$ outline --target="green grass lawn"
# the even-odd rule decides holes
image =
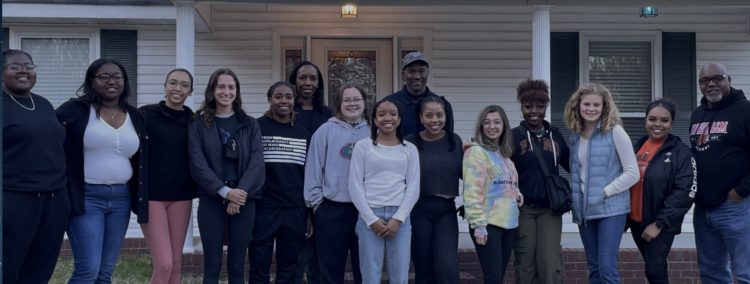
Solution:
[[[152,262],[149,255],[142,255],[140,256],[121,256],[115,267],[112,279],[112,283],[137,284],[149,283],[153,268]],[[65,284],[72,273],[74,267],[72,258],[60,258],[58,262],[50,284]],[[182,284],[198,284],[202,283],[202,277],[183,277]],[[219,283],[227,283],[225,279]]]

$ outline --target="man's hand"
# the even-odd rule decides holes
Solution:
[[[733,189],[729,191],[728,196],[728,200],[732,202],[740,202],[745,200],[746,198],[747,197],[742,197],[737,193],[735,189]]]
[[[228,201],[233,202],[241,206],[244,206],[247,197],[247,193],[243,190],[239,189],[232,189],[227,193],[226,198]]]

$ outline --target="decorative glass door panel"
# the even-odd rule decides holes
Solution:
[[[327,58],[328,100],[331,106],[340,87],[348,83],[356,83],[362,86],[369,96],[366,101],[366,109],[369,111],[376,101],[377,87],[377,55],[375,51],[339,51],[329,50]]]

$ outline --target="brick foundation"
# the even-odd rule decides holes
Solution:
[[[672,249],[669,255],[669,274],[671,283],[699,283],[699,272],[697,264],[697,256],[695,248],[688,249]],[[619,253],[619,270],[623,284],[646,284],[643,259],[636,249],[621,249]],[[577,284],[588,283],[587,277],[588,273],[585,254],[583,249],[563,249],[564,271],[566,284]],[[482,283],[482,270],[474,249],[459,249],[459,266],[462,283]],[[189,253],[183,255],[182,274],[187,275],[197,275],[203,272],[202,253]],[[144,239],[126,239],[121,250],[121,255],[149,254],[146,243]],[[514,283],[513,255],[506,274],[505,283]],[[72,255],[68,241],[65,240],[59,257],[71,257]],[[347,273],[347,283],[353,283],[351,273]],[[384,274],[383,280],[388,277]],[[351,271],[349,266],[346,271]],[[272,266],[272,271],[276,268]]]

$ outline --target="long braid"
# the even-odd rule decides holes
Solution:
[[[456,149],[456,142],[454,138],[454,133],[450,130],[452,127],[453,116],[452,113],[448,112],[448,107],[449,103],[445,98],[444,96],[440,96],[440,97],[444,103],[443,105],[445,112],[446,118],[446,122],[444,128],[443,128],[445,132],[449,137],[448,141],[449,145],[449,152],[455,151],[453,150]]]

